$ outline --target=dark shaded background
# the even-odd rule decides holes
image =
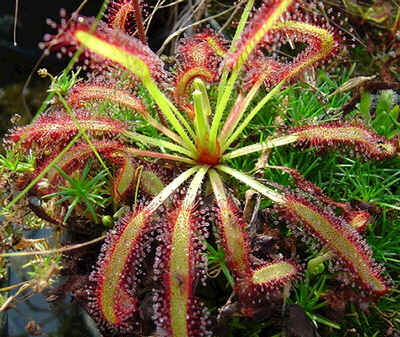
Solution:
[[[69,15],[80,6],[83,0],[19,0],[19,7],[17,31],[17,46],[13,46],[13,35],[15,0],[0,0],[0,138],[10,126],[10,118],[17,113],[21,117],[16,125],[22,125],[27,124],[40,106],[45,96],[45,92],[49,83],[49,79],[42,79],[35,72],[28,88],[23,90],[25,82],[43,52],[37,47],[46,33],[54,34],[57,32],[46,24],[46,19],[50,18],[56,22],[60,22],[60,8],[65,8]],[[167,35],[170,29],[165,25],[168,18],[168,12],[157,13],[153,21],[153,25],[148,35],[150,47],[156,50]],[[57,75],[68,63],[67,57],[60,60],[53,54],[44,58],[39,67],[48,69],[50,73]],[[103,2],[102,0],[89,0],[80,13],[87,16],[96,16]]]
[[[15,5],[15,0],[2,0],[0,3],[0,60],[1,65],[0,86],[13,82],[22,81],[26,79],[40,55],[42,51],[38,48],[38,44],[42,39],[43,35],[48,32],[55,32],[46,23],[46,19],[50,18],[59,23],[59,12],[60,8],[65,8],[68,13],[72,13],[79,5],[82,1],[70,0],[72,1],[58,0],[49,1],[35,0],[19,0],[19,7],[17,31],[17,47],[13,46],[13,24]],[[87,3],[81,13],[90,16],[96,15],[103,1],[94,0]],[[62,69],[62,63],[53,56],[48,56],[44,62],[44,65]]]
[[[27,124],[32,116],[40,106],[45,96],[45,92],[49,82],[48,79],[41,79],[34,73],[29,87],[23,90],[25,82],[43,52],[37,47],[45,33],[56,33],[46,23],[46,18],[50,18],[59,23],[59,11],[62,6],[69,14],[78,7],[81,1],[71,0],[54,1],[30,0],[19,0],[19,7],[17,31],[17,47],[13,43],[13,33],[15,4],[15,0],[1,0],[0,5],[0,138],[10,126],[10,118],[16,114],[21,116],[17,125]],[[53,74],[59,73],[64,67],[68,60],[58,60],[53,54],[43,60],[40,67],[45,67]],[[92,0],[83,8],[82,13],[89,16],[96,15],[103,1]]]

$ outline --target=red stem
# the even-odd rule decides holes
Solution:
[[[145,34],[144,26],[143,23],[143,19],[141,9],[139,2],[141,0],[132,0],[132,3],[134,8],[134,12],[136,24],[139,36],[140,39],[143,44],[147,45],[147,40]]]

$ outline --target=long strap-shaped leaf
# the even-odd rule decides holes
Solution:
[[[251,153],[262,151],[289,144],[296,142],[299,138],[295,135],[288,135],[286,136],[278,137],[264,142],[243,147],[223,155],[223,159],[226,160],[231,159],[250,154]]]
[[[147,144],[160,147],[164,147],[176,152],[184,154],[189,157],[193,156],[192,152],[183,147],[167,141],[142,135],[138,133],[130,131],[124,131],[123,134],[128,137],[141,142],[145,144]]]
[[[199,169],[194,167],[186,171],[176,178],[160,193],[154,198],[150,204],[122,221],[115,232],[110,233],[105,246],[106,250],[104,254],[100,259],[98,264],[98,268],[92,277],[96,284],[94,291],[95,301],[95,305],[101,316],[106,322],[112,326],[117,326],[124,324],[124,320],[136,310],[136,299],[132,299],[128,294],[124,293],[124,273],[127,265],[135,255],[140,255],[140,249],[147,226],[150,217],[159,206],[186,180]]]
[[[228,61],[232,69],[231,77],[228,80],[220,99],[218,101],[214,118],[211,126],[210,135],[210,146],[214,145],[222,116],[232,92],[234,84],[244,63],[257,45],[291,4],[293,3],[293,0],[280,0],[274,2],[271,7],[262,6],[259,12],[253,19],[251,24],[247,27],[237,45],[237,48]]]
[[[235,278],[245,279],[250,277],[250,263],[248,259],[248,244],[247,235],[244,230],[244,224],[237,218],[232,209],[232,208],[227,199],[222,181],[218,173],[213,168],[209,172],[210,180],[217,203],[219,209],[220,221],[218,222],[226,254],[230,267],[235,272]]]
[[[168,270],[164,277],[165,291],[164,310],[167,316],[160,327],[169,330],[172,337],[195,337],[199,336],[198,328],[193,324],[196,319],[193,314],[196,302],[194,297],[193,290],[196,279],[196,270],[195,265],[196,253],[194,247],[194,235],[193,210],[195,203],[195,198],[209,167],[203,166],[199,170],[193,179],[188,189],[186,196],[178,210],[177,214],[174,220],[170,220],[168,227],[168,245],[165,249],[165,263],[168,267]]]
[[[223,165],[219,165],[214,168],[220,171],[224,172],[234,177],[263,195],[267,197],[273,201],[281,204],[285,202],[284,197],[280,194],[260,183],[251,177],[241,172],[227,166]]]
[[[284,80],[277,85],[265,96],[263,98],[253,109],[246,117],[243,122],[242,122],[228,139],[224,142],[222,146],[222,150],[225,151],[233,141],[235,141],[237,138],[251,121],[267,102],[271,99],[277,94],[279,93],[280,89],[284,82]]]
[[[162,192],[155,197],[153,199],[145,208],[148,212],[152,213],[153,212],[168,198],[171,193],[175,190],[185,181],[192,175],[202,167],[197,166],[189,169],[176,178],[168,185],[165,188]]]
[[[189,164],[195,164],[197,163],[193,160],[188,158],[175,155],[144,150],[138,149],[136,148],[126,147],[121,151],[134,156],[150,157],[162,159],[175,161],[182,162]]]
[[[114,45],[98,37],[83,30],[77,30],[74,33],[76,39],[92,52],[121,65],[138,77],[142,82],[165,116],[187,145],[195,151],[196,149],[180,123],[170,108],[170,102],[159,89],[151,77],[150,71],[147,65],[141,58],[134,55],[123,49],[123,46]]]
[[[184,144],[181,138],[176,134],[154,118],[153,118],[140,99],[126,90],[119,89],[115,88],[110,85],[99,84],[95,82],[87,82],[87,83],[75,85],[72,89],[67,102],[72,106],[81,106],[84,102],[108,100],[112,102],[126,107],[141,114],[144,119],[151,125],[165,135],[179,144]]]
[[[246,6],[242,13],[239,23],[237,27],[230,47],[229,52],[234,52],[236,48],[238,40],[238,39],[244,28],[252,9],[254,4],[254,0],[248,0]],[[226,81],[228,77],[229,72],[229,68],[226,64],[225,66],[222,73],[220,82],[219,83],[217,91],[218,93],[217,104],[217,106],[226,88]]]
[[[235,291],[240,298],[243,306],[247,305],[255,299],[261,300],[265,297],[264,292],[278,287],[297,274],[297,268],[292,262],[288,261],[280,260],[265,264],[253,270],[249,258],[249,249],[248,236],[245,228],[245,224],[239,216],[237,211],[232,203],[228,202],[220,176],[213,168],[209,173],[211,183],[217,202],[219,210],[219,219],[218,224],[229,267],[233,270],[235,277]]]
[[[358,279],[366,290],[376,294],[384,294],[389,290],[387,282],[381,274],[383,270],[376,263],[372,257],[372,253],[363,239],[356,230],[341,218],[327,211],[322,209],[306,200],[293,194],[294,195],[287,195],[284,205],[287,219],[296,224],[300,222],[310,231],[318,237],[324,244],[335,252],[349,268],[355,279]]]
[[[294,61],[289,64],[281,64],[281,68],[279,77],[281,82],[294,76],[305,68],[321,60],[326,57],[334,50],[337,43],[332,32],[328,29],[321,28],[308,23],[293,21],[286,21],[274,24],[270,29],[274,31],[285,32],[289,35],[302,42],[307,41],[308,47],[296,57]],[[237,67],[241,66],[242,59],[246,59],[259,38],[259,36],[266,28],[260,19],[263,12],[261,10],[259,15],[260,25],[259,29],[253,38],[250,34],[242,42],[241,48],[243,51],[241,55],[237,53],[233,58]],[[265,98],[247,117],[245,121],[237,130],[234,135],[223,146],[223,150],[227,148],[237,137],[243,130],[248,123],[269,98]],[[268,76],[268,66],[266,69],[267,73],[263,70],[258,80],[250,91],[245,100],[243,110],[245,110],[247,105],[258,89],[264,78]],[[232,132],[235,125],[232,125],[226,136],[222,133],[223,137],[222,142]],[[286,6],[283,1],[275,10],[278,11]],[[235,119],[239,120],[244,111],[238,112]],[[274,88],[267,96],[273,96],[272,93],[276,93],[277,88]],[[276,11],[272,11],[269,15],[274,16]],[[253,25],[257,28],[257,23]],[[249,33],[251,29],[246,30]],[[253,22],[257,22],[256,18]],[[235,73],[235,68],[234,69],[233,74]]]

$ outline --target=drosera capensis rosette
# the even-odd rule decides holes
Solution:
[[[20,143],[26,148],[45,142],[64,145],[82,133],[81,127],[92,141],[72,146],[61,159],[57,154],[42,153],[41,163],[32,177],[48,176],[50,185],[61,179],[52,165],[61,165],[70,175],[92,156],[93,150],[113,168],[110,196],[114,198],[114,207],[135,200],[132,208],[108,234],[88,287],[90,303],[87,309],[103,332],[132,333],[143,325],[140,308],[142,276],[153,274],[153,281],[160,284],[153,289],[153,319],[158,332],[166,336],[181,337],[213,336],[209,312],[196,294],[196,286],[204,276],[204,245],[213,215],[226,258],[226,262],[235,282],[234,289],[242,307],[241,312],[252,312],[246,308],[267,301],[269,293],[280,289],[298,277],[300,267],[290,258],[265,259],[255,265],[246,225],[226,185],[229,177],[251,188],[281,208],[287,219],[328,245],[334,255],[344,262],[364,290],[378,296],[388,292],[387,282],[381,275],[384,271],[374,263],[371,252],[357,231],[350,224],[356,213],[334,216],[288,190],[263,184],[253,177],[230,166],[231,159],[291,144],[310,146],[351,145],[357,150],[365,150],[370,157],[379,160],[395,156],[399,150],[397,140],[387,140],[362,126],[337,123],[323,124],[295,129],[264,142],[233,149],[243,131],[269,100],[278,94],[281,88],[305,69],[323,61],[335,53],[340,43],[333,29],[326,23],[320,26],[305,19],[299,0],[265,0],[252,18],[248,20],[255,1],[251,0],[246,4],[231,44],[209,28],[184,39],[179,45],[176,72],[168,73],[159,57],[145,44],[131,35],[130,26],[119,21],[134,17],[133,8],[125,1],[113,2],[108,19],[113,18],[114,22],[101,22],[93,30],[93,20],[79,16],[63,21],[58,35],[44,44],[51,50],[69,51],[82,47],[86,66],[93,71],[90,80],[77,83],[69,92],[66,100],[61,100],[64,110],[75,112],[77,123],[59,112],[37,120],[28,127],[15,129],[8,138],[9,146]],[[106,101],[130,110],[158,132],[160,137],[151,137],[105,115],[98,118],[84,111],[86,104]],[[268,43],[272,43],[281,33],[308,46],[291,62],[286,63],[268,58],[258,52]],[[151,175],[150,159],[177,164],[167,182],[154,175],[158,188],[146,191],[138,202],[141,174]],[[109,79],[109,74],[122,69],[130,73],[132,84],[140,87],[152,101],[154,109],[145,104],[139,94],[109,85],[119,79]],[[324,205],[340,207],[294,171],[288,171],[302,188]],[[206,189],[213,199],[211,206],[201,208]],[[261,64],[263,72],[252,71],[252,66]],[[56,131],[50,128],[49,120],[60,125]],[[243,79],[246,90],[236,89]],[[358,214],[362,223],[366,214]],[[154,260],[146,261],[147,252]]]

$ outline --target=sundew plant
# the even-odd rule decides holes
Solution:
[[[289,87],[306,70],[334,57],[344,45],[342,36],[324,20],[306,10],[313,3],[290,0],[266,0],[255,10],[253,1],[247,1],[231,41],[207,27],[186,36],[178,42],[176,64],[167,66],[146,44],[139,1],[116,0],[109,4],[104,21],[74,15],[70,18],[63,17],[57,35],[47,35],[42,46],[48,50],[73,56],[85,65],[86,79],[74,78],[64,86],[59,78],[54,80],[51,89],[55,94],[52,104],[29,125],[11,130],[5,141],[8,151],[35,155],[35,167],[16,182],[21,193],[5,207],[7,211],[26,193],[45,200],[49,207],[36,214],[58,226],[73,228],[78,221],[100,227],[111,226],[95,265],[79,294],[81,301],[104,335],[144,336],[149,317],[142,313],[144,305],[150,306],[151,335],[180,337],[216,336],[216,318],[221,308],[210,308],[197,291],[208,284],[207,246],[219,246],[222,253],[221,263],[233,289],[232,298],[238,302],[237,316],[252,318],[273,302],[280,303],[305,273],[305,263],[295,254],[255,254],[250,232],[238,201],[245,189],[252,189],[274,206],[276,218],[288,224],[287,234],[305,238],[312,248],[325,247],[307,266],[313,270],[325,261],[335,264],[332,271],[341,274],[342,287],[350,287],[362,298],[376,299],[389,291],[390,283],[382,265],[376,264],[371,250],[361,235],[371,216],[366,209],[360,209],[349,203],[335,201],[293,168],[266,164],[267,168],[288,174],[296,188],[284,186],[267,176],[261,178],[236,167],[237,159],[268,151],[278,152],[295,144],[297,152],[313,146],[319,149],[344,148],[369,160],[380,161],[396,156],[399,149],[398,137],[383,137],[359,121],[306,124],[281,130],[259,142],[243,145],[243,135],[247,127],[282,90]],[[288,62],[268,54],[277,44],[300,45],[298,54]],[[119,221],[113,226],[113,213],[119,214]],[[139,39],[132,35],[137,27]]]

